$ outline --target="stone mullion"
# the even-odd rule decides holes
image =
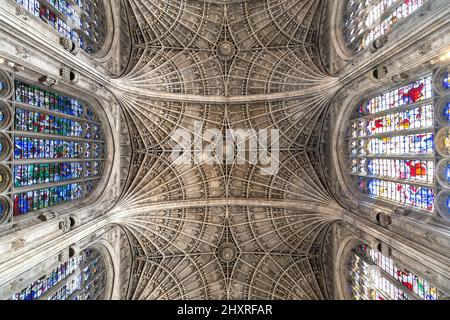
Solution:
[[[35,106],[25,103],[13,100],[8,100],[8,102],[12,104],[17,108],[24,109],[35,112],[42,113],[72,120],[79,122],[89,123],[96,124],[100,126],[101,126],[101,123],[97,121],[75,116],[52,110],[48,108]]]
[[[92,178],[87,178],[71,179],[62,181],[54,182],[47,183],[37,184],[27,187],[20,187],[14,188],[12,192],[10,192],[14,194],[18,193],[22,193],[30,191],[59,186],[72,184],[77,183],[83,183],[89,181],[98,180],[102,177],[90,177]]]
[[[14,159],[14,161],[5,161],[5,163],[17,165],[33,164],[40,163],[38,164],[47,163],[51,163],[72,162],[82,162],[101,161],[105,161],[105,158],[45,158],[41,159]]]
[[[351,175],[352,175],[369,179],[376,179],[384,181],[397,183],[400,184],[413,185],[425,187],[429,187],[433,188],[434,186],[435,185],[431,184],[418,180],[419,181],[406,180],[408,179],[402,180],[397,178],[393,178],[384,176],[374,175],[364,175],[356,173],[351,173]],[[381,198],[377,198],[377,199],[385,201],[389,201],[396,204],[400,204],[401,206],[401,203],[397,202],[397,201],[386,198],[379,197]],[[415,158],[412,160],[416,160],[416,158],[416,157],[402,157],[405,159]],[[427,159],[422,158],[418,158],[417,160],[427,160]],[[415,208],[413,209],[420,210],[424,210],[422,209],[413,207]],[[369,157],[372,158],[376,158],[374,157]],[[391,158],[386,158],[389,159],[393,159]],[[430,159],[429,160],[432,160],[432,158]]]
[[[368,120],[379,117],[387,115],[393,113],[415,109],[415,108],[428,105],[433,105],[433,97],[426,99],[413,103],[401,106],[399,106],[385,110],[375,113],[364,115],[360,117],[349,119],[348,122],[360,122],[363,120]],[[390,90],[384,91],[378,94],[371,98],[377,97],[383,94],[386,94],[391,91],[396,90],[395,89],[403,86],[394,86]],[[419,80],[423,77],[415,77],[415,79],[411,79],[412,81]],[[431,83],[434,90],[435,83]],[[426,74],[431,75],[430,72]],[[405,84],[409,83],[407,81]]]
[[[26,137],[35,138],[40,138],[50,140],[60,140],[71,141],[86,142],[93,143],[95,142],[104,144],[106,142],[103,140],[96,140],[83,138],[79,137],[62,135],[53,134],[28,131],[14,130],[14,136]]]

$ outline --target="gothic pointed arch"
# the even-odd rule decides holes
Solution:
[[[437,300],[448,299],[448,288],[436,286],[435,281],[430,281],[429,276],[421,274],[409,265],[408,261],[404,261],[391,255],[389,250],[383,250],[382,244],[378,243],[371,246],[355,237],[350,236],[340,244],[337,263],[339,264],[337,276],[340,295],[340,298],[346,299],[363,300]]]
[[[352,199],[389,211],[398,210],[413,211],[447,220],[448,218],[446,171],[448,153],[446,144],[448,123],[446,116],[448,95],[446,87],[446,67],[429,70],[423,69],[412,72],[411,76],[401,84],[387,86],[381,89],[365,93],[358,97],[354,97],[348,106],[345,124],[341,134],[345,134],[345,155],[341,155],[341,164],[345,164],[348,175],[345,183],[349,189],[356,192]]]
[[[97,186],[104,185],[110,169],[108,147],[110,139],[107,134],[109,127],[103,109],[92,99],[80,99],[57,89],[53,89],[40,82],[1,71],[0,76],[4,85],[3,93],[0,97],[0,193],[0,218],[3,223],[8,223],[44,217],[48,212],[52,215],[65,213],[76,204],[79,208],[96,200],[101,190]]]
[[[100,52],[108,51],[112,39],[112,34],[106,31],[112,29],[111,5],[107,0],[50,0],[46,1],[32,0],[14,0],[21,9],[18,10],[24,10],[44,24],[48,25],[52,29],[68,42],[72,48],[81,48],[85,53],[92,54],[102,55]]]

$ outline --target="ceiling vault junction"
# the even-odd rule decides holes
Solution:
[[[320,166],[319,143],[326,110],[331,100],[340,87],[338,79],[327,74],[321,64],[318,43],[321,15],[325,0],[208,0],[130,0],[124,2],[130,21],[133,44],[130,62],[123,76],[112,80],[111,84],[125,114],[132,136],[133,155],[130,175],[124,192],[115,211],[115,222],[123,226],[132,242],[135,256],[128,299],[324,299],[328,297],[324,282],[322,255],[322,247],[326,233],[331,224],[340,219],[340,209],[324,185]],[[279,133],[279,170],[273,175],[264,175],[257,164],[224,162],[212,165],[204,162],[176,165],[170,157],[176,145],[170,135],[180,128],[195,137],[195,122],[202,122],[201,134],[210,129],[225,133],[229,130],[257,130],[277,129]]]

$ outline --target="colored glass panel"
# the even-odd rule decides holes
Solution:
[[[423,129],[428,128],[433,126],[433,109],[432,105],[424,105],[426,106],[421,106],[408,110],[397,112],[374,118],[367,119],[366,131],[367,135],[381,134],[406,130]]]
[[[449,75],[448,68],[447,68],[444,73],[443,82],[443,86],[445,89],[449,89],[450,88],[449,79]]]
[[[433,183],[435,170],[434,165],[434,161],[428,160],[412,160],[377,158],[375,159],[367,159],[367,170],[370,175],[388,178],[416,181],[420,181],[428,183]]]
[[[394,155],[396,156],[401,155],[432,155],[434,152],[434,137],[433,133],[419,133],[421,134],[401,135],[389,137],[377,137],[368,139],[365,146],[367,154],[372,155],[387,155],[385,156]]]
[[[14,215],[19,215],[51,206],[81,198],[83,194],[83,187],[78,183],[57,186],[36,190],[20,193],[14,195]]]
[[[433,211],[434,192],[433,187],[435,171],[435,161],[427,159],[434,156],[435,149],[433,128],[434,124],[434,107],[431,103],[432,93],[432,76],[425,76],[419,80],[369,99],[365,105],[360,105],[357,111],[359,118],[351,122],[349,147],[351,160],[351,173],[358,176],[358,188],[371,196],[392,201],[424,210]],[[450,137],[444,137],[445,142],[450,146]],[[418,182],[428,185],[420,187],[414,182]],[[373,177],[377,179],[359,179],[362,177]]]
[[[369,179],[367,182],[367,186],[368,194],[371,196],[388,200],[420,209],[430,211],[434,211],[434,191],[432,188],[395,182],[376,179]]]
[[[98,143],[93,143],[94,149],[94,156],[95,158],[99,158],[101,156],[102,152],[102,145]]]
[[[62,163],[53,163],[18,165],[14,165],[14,186],[17,187],[29,186],[37,184],[65,181],[67,180],[80,178],[83,168],[83,163],[77,162],[68,163],[64,162]]]
[[[41,88],[16,80],[15,83],[15,101],[31,105],[36,107],[45,108],[54,111],[78,117],[80,117],[83,113],[84,108],[81,102],[76,99],[71,98],[50,92]]]
[[[356,254],[352,258],[351,268],[350,272],[352,277],[352,287],[353,295],[356,300],[408,300],[408,296],[402,290],[395,287],[391,281],[384,277],[375,269],[371,268],[369,264]]]
[[[16,2],[30,12],[30,13],[48,24],[57,31],[61,35],[70,39],[74,42],[79,44],[84,51],[91,53],[97,51],[103,42],[106,36],[104,28],[105,22],[105,15],[102,8],[98,8],[94,12],[92,4],[87,5],[83,5],[77,1],[73,3],[65,0],[47,0],[50,6],[38,0],[16,0]],[[97,2],[96,6],[100,7],[101,2]]]
[[[29,131],[42,133],[78,137],[83,137],[83,130],[82,125],[78,122],[73,120],[31,111],[20,109],[16,109],[15,118],[15,130]]]
[[[372,1],[366,0],[349,0],[345,9],[344,20],[343,34],[347,45],[357,51],[363,50],[369,43],[377,38],[390,32],[395,24],[412,14],[428,0],[405,0],[401,1],[393,0],[376,0]]]
[[[447,102],[444,106],[443,112],[443,116],[446,121],[450,122],[450,102]]]
[[[11,300],[35,300],[39,298],[47,292],[57,284],[68,277],[73,271],[79,267],[82,261],[82,257],[83,256],[79,255],[63,263],[56,268],[52,270],[49,274],[42,277],[31,284],[20,292],[12,296]]]
[[[428,76],[409,84],[382,94],[371,99],[367,102],[365,110],[370,114],[373,114],[391,109],[416,103],[432,97],[432,76]]]
[[[391,276],[391,277],[399,282],[409,290],[420,296],[422,299],[429,300],[437,300],[438,294],[438,289],[430,285],[427,281],[397,264],[391,258],[384,256],[381,252],[371,249],[369,252],[372,259],[376,265],[377,265]]]
[[[70,141],[47,139],[41,139],[25,137],[14,137],[14,159],[37,159],[52,158],[56,159],[63,158],[74,158],[81,157],[82,147],[82,143],[77,141]]]

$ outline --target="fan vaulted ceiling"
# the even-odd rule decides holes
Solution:
[[[323,279],[321,251],[325,234],[330,224],[338,219],[333,209],[334,200],[324,186],[321,174],[318,147],[325,111],[338,86],[336,79],[326,74],[321,65],[318,48],[319,27],[324,0],[130,0],[124,2],[129,16],[133,46],[127,71],[122,77],[114,80],[115,93],[121,104],[132,133],[133,157],[131,170],[125,191],[116,210],[122,212],[116,222],[124,226],[133,244],[135,255],[129,299],[322,299],[327,297]],[[217,129],[224,133],[229,129],[280,129],[280,167],[276,175],[263,175],[256,164],[221,163],[214,165],[204,163],[176,165],[169,158],[175,144],[170,137],[174,130],[181,128],[194,135],[194,121],[201,121],[204,129]]]

